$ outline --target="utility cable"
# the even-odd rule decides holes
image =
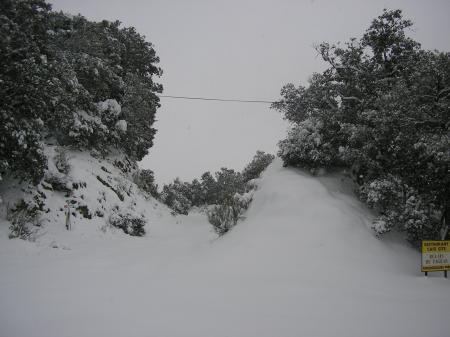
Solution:
[[[199,97],[178,96],[166,95],[158,95],[158,97],[165,98],[179,99],[192,100],[214,101],[229,102],[251,103],[262,103],[271,104],[275,103],[273,101],[259,100],[252,100],[232,99],[213,98]]]

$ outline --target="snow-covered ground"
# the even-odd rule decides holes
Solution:
[[[371,214],[347,190],[347,185],[339,176],[314,178],[298,170],[283,168],[278,160],[264,173],[245,220],[223,237],[218,239],[202,214],[173,217],[165,207],[151,201],[146,212],[148,220],[147,235],[141,238],[131,237],[117,231],[101,231],[85,224],[75,225],[73,231],[53,232],[55,245],[41,239],[34,243],[7,239],[5,228],[0,228],[0,337],[68,337],[99,336],[212,337],[239,336],[252,337],[324,336],[361,337],[399,336],[442,337],[450,335],[450,281],[437,274],[427,278],[420,274],[420,254],[394,238],[377,240],[370,230]]]

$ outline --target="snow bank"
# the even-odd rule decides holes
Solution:
[[[121,107],[119,103],[114,99],[108,99],[104,101],[102,101],[97,103],[98,110],[101,112],[109,111],[110,114],[116,117],[120,115],[121,111]]]

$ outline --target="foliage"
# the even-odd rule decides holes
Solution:
[[[145,236],[145,231],[144,227],[146,223],[146,219],[142,216],[137,216],[129,212],[122,213],[116,212],[110,216],[109,220],[109,224],[114,227],[122,229],[124,233],[128,234],[132,236]]]
[[[81,16],[69,16],[59,12],[53,12],[50,5],[43,0],[3,0],[0,7],[0,95],[2,99],[0,106],[0,175],[11,174],[36,183],[41,179],[46,168],[46,159],[42,151],[43,145],[48,141],[80,148],[96,149],[105,155],[112,147],[122,150],[133,160],[140,160],[152,145],[155,131],[152,127],[156,110],[159,106],[159,100],[155,93],[163,91],[161,85],[154,83],[153,78],[163,73],[156,65],[159,61],[152,44],[133,28],[122,27],[119,21],[92,22]]]
[[[202,175],[200,180],[194,179],[192,183],[182,182],[178,177],[172,184],[164,185],[160,197],[161,201],[170,207],[175,213],[182,214],[188,214],[189,210],[194,206],[206,207],[208,219],[218,234],[222,235],[229,231],[236,224],[250,204],[252,199],[252,192],[256,187],[252,181],[260,176],[260,175],[274,159],[273,155],[265,153],[261,151],[257,151],[251,162],[244,168],[242,172],[237,172],[231,169],[222,168],[213,175],[209,172],[206,172]]]
[[[43,1],[24,1],[4,0],[0,6],[0,69],[0,95],[1,99],[0,108],[0,175],[10,172],[19,172],[23,178],[35,181],[39,180],[46,166],[41,144],[41,131],[43,126],[40,112],[48,114],[49,108],[46,93],[50,85],[47,79],[51,73],[41,57],[45,49],[46,41],[45,26],[50,7]]]
[[[218,190],[217,183],[213,175],[209,172],[205,172],[201,177],[201,188],[199,192],[198,198],[202,201],[202,204],[213,204],[217,203],[218,194]]]
[[[389,231],[393,228],[398,228],[407,232],[409,241],[418,244],[421,239],[432,239],[439,236],[438,230],[440,219],[440,213],[433,203],[426,199],[413,188],[404,183],[400,178],[389,175],[389,176],[371,181],[372,182],[363,185],[360,190],[362,199],[366,201],[369,206],[377,210],[380,214],[373,224],[373,228],[379,236]]]
[[[32,240],[34,232],[33,227],[40,226],[39,217],[39,211],[38,207],[32,205],[26,202],[22,199],[16,204],[14,208],[8,209],[7,219],[11,224],[9,228],[10,229],[9,238],[19,238],[25,240]]]
[[[220,235],[222,235],[229,231],[231,228],[235,226],[238,220],[242,218],[242,215],[249,206],[251,202],[251,194],[247,193],[243,195],[236,193],[233,198],[229,199],[222,203],[217,205],[213,205],[207,212],[208,220],[213,226],[215,231]]]
[[[324,137],[324,124],[319,120],[315,118],[310,118],[298,123],[289,130],[288,138],[279,143],[280,155],[283,159],[285,164],[294,166],[300,163],[304,167],[310,168],[321,167],[325,167],[338,163],[338,158],[331,142]]]
[[[171,208],[175,213],[187,215],[189,210],[191,207],[190,194],[189,187],[189,183],[183,183],[177,177],[172,184],[164,185],[160,195],[161,201]]]
[[[274,155],[268,154],[262,151],[257,151],[251,162],[243,169],[242,174],[243,180],[246,184],[250,180],[258,178],[261,174],[274,159],[275,157]]]
[[[448,173],[450,158],[449,114],[450,108],[450,53],[422,50],[419,43],[406,36],[405,32],[413,23],[404,19],[400,10],[385,10],[378,18],[374,19],[361,39],[351,39],[345,46],[322,43],[316,49],[329,66],[323,73],[312,75],[308,87],[287,85],[281,90],[282,99],[272,106],[284,113],[285,118],[292,122],[293,126],[286,139],[280,142],[280,154],[285,164],[310,168],[333,166],[342,166],[350,168],[354,178],[361,187],[361,197],[382,214],[375,224],[378,234],[397,228],[406,231],[410,241],[415,242],[423,238],[439,238],[438,234],[450,207],[450,177]]]
[[[206,202],[207,192],[203,189],[203,185],[202,184],[198,179],[194,179],[190,184],[189,188],[190,192],[189,194],[190,196],[191,205],[194,207],[198,207],[204,205]]]
[[[159,185],[155,184],[154,173],[152,170],[147,169],[143,169],[137,171],[134,176],[134,181],[139,188],[143,191],[147,193],[156,198],[159,198],[158,190],[158,186]]]
[[[216,195],[216,200],[211,200],[210,203],[213,204],[223,204],[228,202],[233,199],[234,195],[237,193],[243,193],[245,190],[245,186],[243,178],[241,173],[233,170],[233,169],[222,168],[215,173],[216,187],[215,185]]]

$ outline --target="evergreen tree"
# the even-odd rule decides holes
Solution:
[[[205,172],[201,177],[201,184],[204,196],[205,205],[206,204],[216,204],[218,200],[218,190],[216,181],[210,172]]]
[[[177,177],[171,184],[165,185],[163,187],[160,197],[163,203],[164,203],[174,211],[174,212],[187,215],[189,210],[192,205],[190,201],[189,194],[190,194],[188,184],[184,183]]]
[[[266,154],[265,152],[261,151],[257,151],[251,162],[243,169],[242,174],[243,181],[246,183],[251,180],[259,177],[260,175],[274,159],[274,156],[270,154]]]
[[[241,193],[245,192],[245,187],[244,183],[243,178],[240,172],[237,172],[232,169],[223,168],[215,173],[216,182],[217,198],[217,203],[221,204],[225,203],[229,201],[233,198],[236,193]]]

